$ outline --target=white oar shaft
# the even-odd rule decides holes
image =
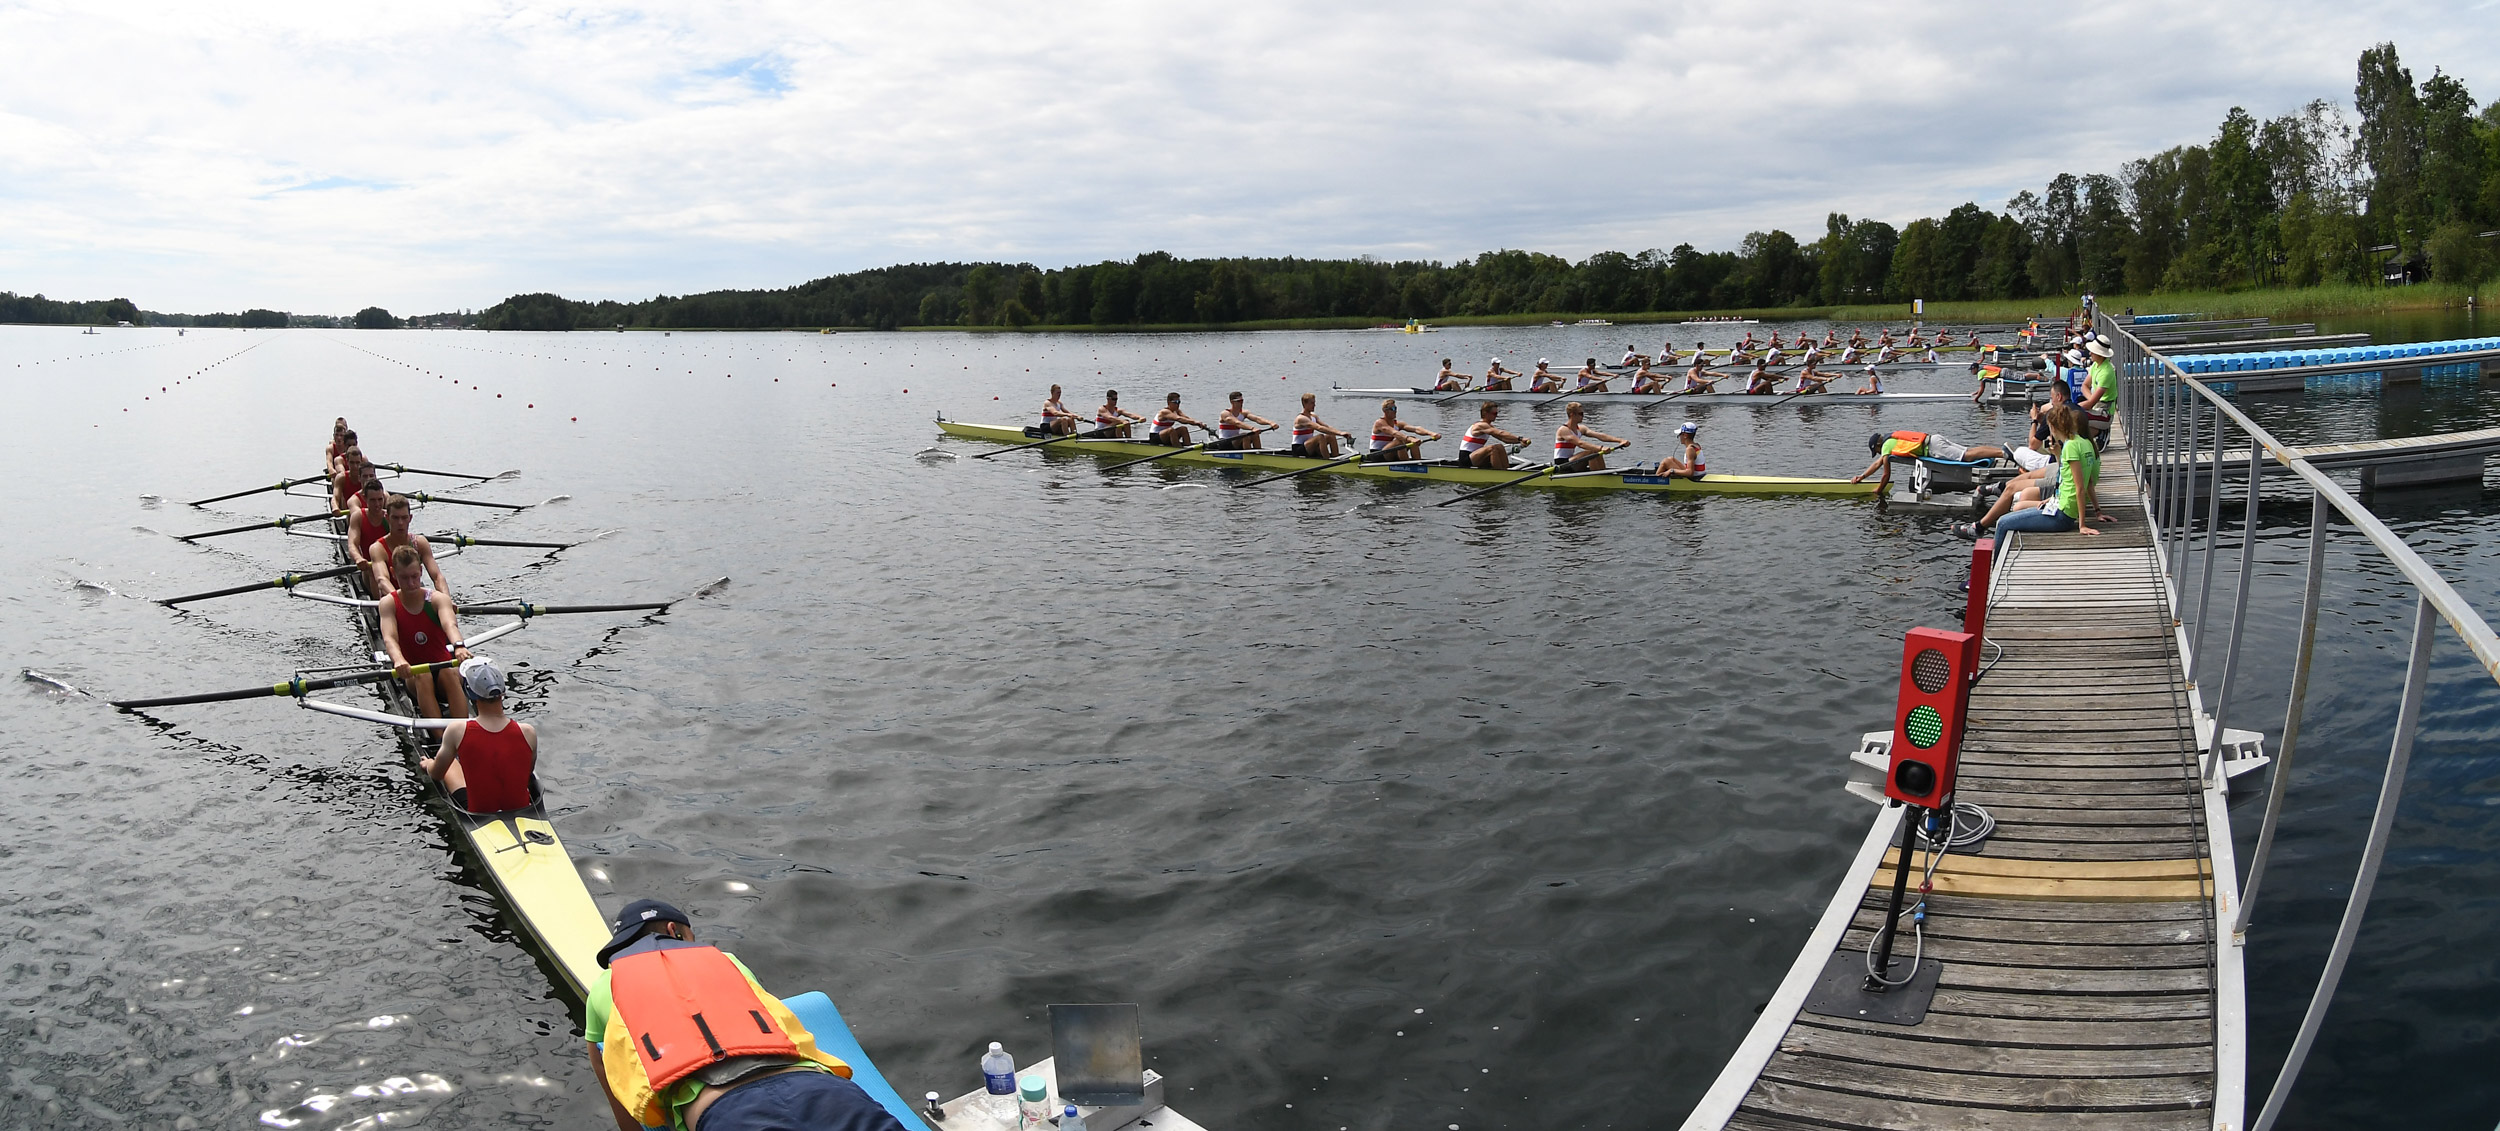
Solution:
[[[290,596],[318,602],[350,607],[373,608],[378,607],[379,601],[372,599],[360,599],[306,591],[299,589],[291,589],[287,591]]]
[[[444,719],[422,719],[396,715],[302,697],[298,701],[300,706],[324,713],[407,729],[442,730],[458,720]]]

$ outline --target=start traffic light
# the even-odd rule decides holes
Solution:
[[[1977,670],[1979,636],[1969,633],[1917,628],[1907,633],[1885,791],[1888,798],[1927,808],[1939,808],[1952,792],[1972,682]]]

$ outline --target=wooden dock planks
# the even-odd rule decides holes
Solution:
[[[1944,965],[1938,991],[1923,1022],[1906,1027],[1787,1010],[1765,1017],[1685,1127],[1794,1131],[1818,1129],[2212,1128],[2217,1076],[2216,903],[2206,791],[2199,779],[2196,732],[2161,573],[2123,447],[2114,444],[2104,458],[2103,508],[2120,519],[2099,535],[2027,535],[1998,561],[1987,638],[2003,652],[1974,690],[1958,784],[1959,797],[1988,807],[1998,826],[1979,854],[1948,854],[1935,874],[1924,940],[1901,939]],[[1882,924],[1896,850],[1877,857],[1872,833],[1838,899],[1857,906],[1836,935],[1820,931],[1797,970],[1818,970],[1831,949],[1864,950]],[[1786,984],[1774,1003],[1802,1001]]]

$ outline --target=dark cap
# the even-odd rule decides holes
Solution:
[[[652,923],[671,922],[691,927],[688,916],[672,905],[655,899],[642,899],[630,903],[619,912],[612,925],[614,934],[610,941],[597,952],[596,959],[601,967],[606,968],[614,954],[640,939]]]
[[[1870,452],[1879,454],[1885,442],[1889,437],[1888,433],[1880,432],[1870,433],[1868,445]]]

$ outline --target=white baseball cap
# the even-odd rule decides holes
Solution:
[[[500,699],[505,690],[505,679],[494,661],[486,657],[474,657],[460,664],[459,670],[463,686],[468,696],[473,699]]]

